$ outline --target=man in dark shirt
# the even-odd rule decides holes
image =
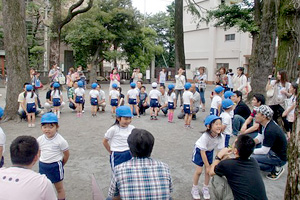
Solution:
[[[231,99],[236,105],[236,106],[234,110],[233,123],[232,125],[233,129],[233,133],[234,135],[238,135],[239,132],[246,119],[250,116],[251,112],[251,111],[247,105],[242,101],[242,92],[238,91],[234,91],[234,95],[230,97],[232,98]]]
[[[252,200],[267,200],[265,188],[260,172],[259,166],[255,159],[249,158],[253,151],[255,146],[255,142],[250,136],[246,135],[240,135],[235,143],[235,148],[231,149],[225,148],[220,151],[217,155],[215,160],[211,166],[210,173],[211,177],[216,174],[219,176],[214,176],[212,180],[212,185],[216,200],[221,199],[226,199],[245,200],[243,199]],[[232,150],[237,158],[231,159],[225,159]],[[228,188],[228,184],[230,185],[231,191]],[[223,175],[227,179],[221,178]]]
[[[272,120],[273,114],[273,110],[269,106],[263,105],[258,108],[257,113],[255,117],[255,121],[261,125],[261,129],[259,134],[254,140],[256,144],[262,143],[262,147],[254,150],[252,157],[256,159],[258,162],[261,170],[264,171],[271,172],[267,176],[268,179],[273,180],[277,180],[281,176],[284,171],[283,165],[285,165],[287,160],[287,142],[285,134],[281,128]]]

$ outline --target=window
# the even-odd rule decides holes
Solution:
[[[226,70],[229,69],[229,63],[217,63],[217,72],[220,68],[224,67]]]
[[[186,68],[187,70],[191,69],[191,64],[186,64]]]
[[[225,35],[225,41],[234,41],[235,39],[235,34],[229,34]]]

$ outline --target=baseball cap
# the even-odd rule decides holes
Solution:
[[[220,93],[225,90],[224,89],[222,86],[221,86],[216,87],[214,90],[216,93]]]
[[[230,99],[224,99],[222,102],[222,107],[223,109],[227,109],[233,106],[234,104],[232,100]]]
[[[224,98],[227,99],[228,99],[235,94],[231,91],[226,91],[224,94]]]
[[[218,119],[222,119],[218,116],[214,115],[210,115],[206,117],[204,122],[205,126],[209,125],[214,121]]]

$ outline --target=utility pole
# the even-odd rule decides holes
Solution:
[[[44,25],[44,46],[45,50],[44,55],[44,73],[46,73],[48,71],[49,67],[49,62],[48,57],[49,59],[48,52],[48,26],[46,25]],[[44,19],[46,23],[48,19],[49,4],[49,0],[45,0],[45,5],[46,3],[45,10],[45,14]]]

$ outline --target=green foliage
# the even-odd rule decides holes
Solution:
[[[29,51],[29,63],[30,67],[32,67],[36,69],[39,69],[43,64],[43,55],[45,51],[44,47],[40,46],[36,46],[32,47]]]

